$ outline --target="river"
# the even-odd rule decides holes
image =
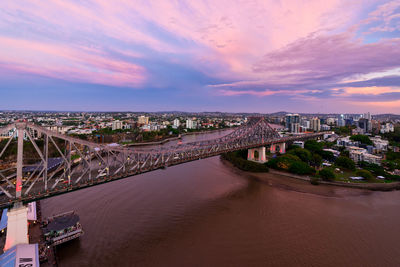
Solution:
[[[58,247],[59,266],[400,266],[400,230],[400,191],[386,192],[377,192],[321,185],[313,186],[308,183],[272,174],[257,175],[264,181],[259,181],[250,175],[236,170],[217,156],[175,166],[42,200],[42,213],[47,216],[75,209],[80,216],[85,233],[81,238],[62,245]]]

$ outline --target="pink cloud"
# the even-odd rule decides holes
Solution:
[[[86,47],[77,47],[67,46],[60,44],[45,43],[4,37],[0,37],[0,63],[6,68],[22,72],[26,72],[56,78],[73,81],[77,81],[109,85],[135,87],[140,86],[146,79],[146,72],[143,67],[124,61],[109,57],[103,51],[96,49],[90,49]]]
[[[229,81],[243,80],[242,84],[226,84],[240,89],[249,86],[289,85],[298,86],[315,82],[330,83],[352,74],[381,70],[394,65],[394,60],[398,58],[395,40],[368,45],[353,39],[352,33],[341,33],[360,19],[365,9],[374,5],[377,1],[315,0],[304,1],[292,0],[277,1],[273,0],[246,1],[236,4],[229,0],[175,1],[122,1],[93,0],[74,2],[57,0],[49,2],[31,1],[22,5],[16,1],[7,1],[1,14],[0,28],[9,28],[13,25],[25,26],[26,32],[19,32],[20,38],[1,36],[10,45],[0,43],[0,62],[14,69],[73,80],[122,86],[141,86],[151,74],[142,67],[119,58],[125,57],[145,59],[153,57],[153,53],[166,54],[168,63],[189,66],[206,75]],[[398,1],[391,1],[395,3],[379,9],[383,10],[370,15],[380,18],[381,14],[393,14],[393,8]],[[103,52],[115,51],[120,57]]]
[[[229,96],[251,95],[261,97],[275,95],[285,95],[290,96],[307,93],[312,93],[319,92],[316,90],[265,90],[259,91],[251,90],[228,90],[222,89],[217,91],[219,95],[228,96]]]
[[[400,58],[400,39],[387,39],[376,43],[364,44],[361,40],[355,39],[353,33],[349,32],[332,35],[309,36],[308,38],[303,38],[279,50],[267,54],[259,61],[255,64],[253,68],[255,72],[262,73],[273,76],[276,75],[281,77],[286,75],[296,79],[298,83],[304,82],[311,83],[316,82],[324,84],[337,82],[341,79],[357,74],[363,74],[382,71],[395,68],[399,66]],[[298,74],[293,75],[293,72],[298,72]]]

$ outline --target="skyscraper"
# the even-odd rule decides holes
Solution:
[[[314,118],[312,118],[310,122],[311,126],[311,129],[314,131],[320,131],[321,126],[320,123],[320,119],[316,117]]]
[[[285,126],[289,131],[294,133],[298,133],[300,129],[300,118],[299,114],[286,114],[285,119]]]
[[[173,124],[173,126],[177,128],[178,127],[180,126],[180,122],[179,119],[175,118],[177,119],[174,119]]]

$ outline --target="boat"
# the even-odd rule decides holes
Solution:
[[[77,238],[78,238],[84,234],[84,232],[80,223],[78,214],[75,213],[75,211],[71,211],[63,213],[47,218],[43,223],[43,231],[46,242],[48,246],[55,246]]]

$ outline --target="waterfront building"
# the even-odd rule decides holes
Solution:
[[[197,122],[191,119],[187,119],[186,122],[186,128],[189,129],[196,129],[197,127]]]
[[[364,161],[369,163],[373,163],[379,165],[381,165],[382,158],[379,156],[368,153],[368,152],[366,149],[357,147],[352,147],[352,146],[347,148],[349,152],[349,155],[352,160],[357,163],[361,161]]]

